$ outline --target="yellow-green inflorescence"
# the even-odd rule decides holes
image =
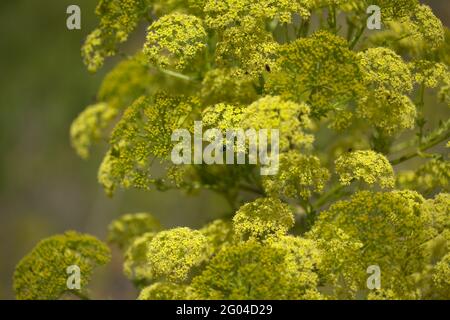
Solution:
[[[327,279],[335,284],[335,294],[341,297],[350,297],[367,288],[365,282],[367,278],[366,267],[376,265],[381,268],[383,276],[383,288],[392,290],[399,296],[405,298],[415,298],[417,294],[412,275],[417,272],[421,272],[427,263],[425,243],[431,239],[435,233],[432,224],[432,216],[429,211],[421,210],[424,200],[418,193],[411,191],[399,191],[375,193],[364,191],[352,196],[350,200],[336,202],[328,210],[321,213],[309,236],[318,241],[320,248],[327,252],[333,252],[334,254],[324,256],[323,267],[322,271]]]
[[[314,250],[314,244],[305,240],[305,244],[300,241],[301,245],[294,250],[281,244],[272,245],[268,244],[264,245],[253,241],[249,241],[223,250],[215,257],[201,274],[192,281],[192,297],[199,299],[320,299],[322,295],[316,290],[317,276],[314,272],[316,266],[315,255],[310,253]],[[304,264],[296,264],[296,258],[302,260]]]
[[[149,27],[146,42],[144,48],[144,53],[151,63],[163,68],[170,67],[177,69],[184,69],[206,46],[205,42],[206,36],[206,32],[200,19],[194,16],[190,15],[174,13],[163,17],[156,21]]]
[[[244,239],[264,239],[273,236],[277,236],[285,234],[294,224],[294,216],[289,206],[276,199],[262,198],[253,202],[243,205],[236,213],[233,219],[234,232],[240,237]]]
[[[158,220],[154,218],[152,214],[146,213],[137,213],[133,214],[126,214],[111,223],[108,228],[108,241],[117,245],[121,248],[124,249],[130,246],[136,238],[148,232],[156,232],[161,230],[161,226]]]
[[[100,18],[100,22],[98,28],[93,31],[87,38],[82,50],[84,61],[87,66],[89,71],[96,72],[104,63],[105,58],[116,54],[118,44],[125,42],[130,34],[137,26],[139,22],[145,15],[149,6],[149,0],[100,0],[96,9],[96,13]]]
[[[310,148],[315,138],[311,134],[304,132],[311,129],[311,121],[309,117],[310,113],[310,107],[304,103],[295,103],[291,101],[286,101],[282,98],[278,96],[265,96],[245,108],[242,113],[242,119],[240,127],[244,129],[253,129],[258,130],[268,128],[279,130],[280,136],[279,147],[281,151],[288,150],[292,148]]]
[[[14,288],[17,299],[38,300],[50,299],[51,300],[60,298],[66,293],[72,293],[77,296],[85,293],[93,271],[97,267],[106,264],[110,259],[110,251],[106,245],[94,237],[74,232],[68,232],[61,235],[57,235],[43,240],[26,256],[20,261],[16,268],[14,275]],[[68,276],[67,269],[69,266],[78,266],[80,273],[80,289],[74,289],[70,290],[67,285]]]
[[[147,255],[148,268],[152,270],[153,276],[156,280],[160,278],[175,282],[182,282],[187,280],[191,268],[196,267],[203,263],[207,257],[208,249],[208,242],[206,238],[201,232],[187,228],[176,228],[158,233],[148,244]]]
[[[118,114],[117,110],[106,103],[99,103],[87,107],[75,120],[72,124],[70,131],[71,137],[72,145],[80,157],[84,158],[88,158],[90,154],[90,150],[93,144],[101,140],[104,134],[104,130],[111,124]]]
[[[377,184],[384,188],[393,188],[395,182],[393,169],[386,157],[373,151],[357,151],[353,152],[347,153],[338,158],[335,163],[337,173],[338,173],[340,182],[345,185],[349,185],[352,181],[357,180],[363,181],[370,185]]]
[[[293,42],[281,46],[277,52],[277,59],[269,76],[266,85],[266,91],[271,94],[275,93],[285,98],[298,102],[307,102],[311,107],[312,115],[318,117],[325,115],[328,111],[333,110],[357,98],[363,89],[360,70],[355,53],[349,49],[346,40],[327,31],[319,31],[307,38],[301,38]]]
[[[277,174],[272,176],[267,176],[263,178],[263,184],[264,188],[268,194],[278,197],[296,198],[303,199],[307,199],[311,197],[313,193],[322,191],[330,176],[329,172],[321,163],[318,157],[310,155],[306,155],[293,151],[280,154],[280,159],[279,170]]]

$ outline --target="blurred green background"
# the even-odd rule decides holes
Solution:
[[[80,48],[85,37],[95,26],[97,22],[94,12],[96,0],[0,0],[0,219],[0,299],[14,299],[11,279],[15,264],[41,239],[68,230],[91,233],[104,240],[108,223],[122,213],[146,211],[153,213],[167,228],[179,225],[197,227],[221,214],[226,207],[223,200],[211,194],[203,194],[197,197],[186,197],[176,192],[159,193],[155,192],[146,193],[134,191],[120,192],[112,199],[107,198],[97,181],[97,169],[105,150],[100,150],[88,161],[80,160],[71,148],[69,140],[69,128],[72,121],[86,106],[93,102],[102,77],[115,64],[114,58],[96,75],[89,74],[81,61]],[[121,255],[114,251],[113,263],[99,270],[92,285],[94,298],[121,299],[134,299],[137,294],[122,274]],[[66,8],[72,4],[80,5],[82,12],[82,30],[69,31],[66,27]],[[450,20],[450,8],[447,0],[421,1],[431,4],[435,12],[447,25]],[[124,50],[134,51],[143,43],[144,31],[135,34]]]

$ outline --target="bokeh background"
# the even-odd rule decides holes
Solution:
[[[0,0],[0,299],[13,299],[12,276],[16,264],[40,239],[69,230],[75,230],[95,235],[105,240],[107,224],[121,214],[135,212],[152,212],[166,227],[181,226],[198,227],[222,213],[227,204],[217,196],[205,192],[196,197],[187,197],[177,192],[140,192],[136,191],[118,192],[112,200],[106,196],[97,182],[97,169],[104,151],[99,147],[90,160],[82,161],[70,147],[69,130],[72,120],[88,105],[94,102],[101,79],[116,61],[111,59],[97,75],[89,74],[81,61],[80,48],[85,37],[95,26],[97,19],[94,14],[96,0]],[[112,263],[98,271],[92,286],[94,298],[111,299],[135,299],[136,292],[122,274],[121,254],[115,250]],[[66,8],[72,4],[80,5],[82,12],[82,30],[69,31],[66,27]],[[421,2],[431,5],[436,13],[448,27],[450,20],[450,8],[448,0],[430,0]],[[122,50],[132,52],[142,44],[145,30],[139,30]]]

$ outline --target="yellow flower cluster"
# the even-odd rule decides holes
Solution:
[[[70,129],[70,133],[72,145],[79,156],[85,159],[89,157],[90,153],[90,149],[94,143],[101,140],[104,136],[104,132],[110,125],[116,117],[118,113],[117,110],[106,103],[99,103],[87,107],[73,122]]]
[[[425,243],[433,237],[432,218],[428,211],[421,210],[424,200],[418,193],[411,191],[399,191],[374,193],[365,191],[356,193],[350,200],[336,202],[326,211],[320,214],[309,236],[317,240],[323,252],[337,252],[337,255],[323,261],[323,272],[332,276],[327,279],[333,280],[337,295],[341,297],[350,297],[366,287],[366,270],[368,266],[377,265],[381,268],[383,277],[383,288],[392,290],[400,297],[414,297],[415,285],[412,275],[417,272],[421,272],[427,263]]]
[[[222,67],[233,67],[237,65],[238,69],[234,71],[237,75],[248,74],[254,76],[259,75],[265,72],[267,67],[273,63],[278,44],[270,33],[265,30],[264,26],[256,20],[250,17],[244,17],[239,24],[231,26],[220,32],[220,36],[217,43],[216,54],[216,63]]]
[[[151,283],[154,279],[154,275],[153,270],[149,268],[147,260],[147,256],[148,246],[149,242],[155,237],[156,233],[152,232],[148,232],[142,234],[134,239],[132,243],[126,250],[124,254],[124,263],[123,270],[126,277],[132,281],[136,286],[141,287],[145,286]]]
[[[355,180],[363,181],[371,185],[377,183],[384,188],[393,188],[395,182],[393,169],[387,158],[383,155],[373,151],[367,150],[369,151],[357,151],[344,154],[335,161],[336,172],[338,173],[340,182],[344,185],[348,185]]]
[[[175,282],[182,282],[187,280],[191,269],[198,266],[208,258],[208,242],[206,238],[201,232],[192,230],[188,228],[178,228],[160,232],[148,242],[147,259],[148,267],[154,275],[154,279],[164,279]]]
[[[407,171],[399,173],[397,180],[398,187],[415,189],[427,193],[431,191],[438,190],[449,192],[450,190],[450,163],[448,160],[440,159],[433,159],[421,166],[415,171]]]
[[[228,245],[234,242],[233,224],[229,221],[221,219],[218,219],[208,224],[199,230],[206,238],[208,241],[210,250],[211,250],[210,254],[211,256],[218,253],[223,247]]]
[[[143,51],[150,63],[163,68],[169,67],[182,70],[186,68],[198,55],[206,46],[206,32],[200,19],[192,15],[188,15],[179,13],[174,13],[163,16],[149,26],[145,45]]]
[[[414,82],[421,84],[428,88],[436,88],[440,84],[450,83],[450,72],[446,64],[441,63],[437,63],[432,61],[422,60],[412,62],[409,67],[413,76]]]
[[[221,130],[225,132],[228,129],[239,128],[239,125],[243,119],[243,107],[241,107],[223,103],[218,103],[218,104],[208,107],[203,111],[202,116],[202,121],[203,125],[207,128],[216,128]]]
[[[277,175],[264,177],[263,182],[264,188],[269,195],[281,197],[296,198],[306,199],[310,198],[313,192],[321,192],[329,178],[329,171],[321,165],[320,161],[317,157],[313,156],[304,155],[294,151],[291,151],[286,153],[281,153],[279,159],[279,171]]]
[[[429,6],[425,5],[416,5],[414,9],[407,14],[394,20],[387,21],[385,25],[388,29],[371,35],[371,42],[375,44],[384,46],[388,45],[399,53],[412,55],[412,56],[424,58],[425,56],[429,56],[430,51],[433,51],[443,58],[448,60],[448,50],[445,50],[446,32],[440,20],[434,14]]]
[[[363,80],[366,86],[372,89],[379,89],[406,94],[412,90],[412,76],[407,64],[404,62],[402,58],[393,51],[387,48],[379,47],[377,48],[371,48],[358,54],[358,56],[363,73]]]
[[[438,289],[443,291],[447,293],[448,296],[450,293],[450,254],[449,252],[442,260],[438,262],[435,268],[433,276],[433,280],[438,288]]]
[[[74,232],[68,232],[61,235],[57,235],[43,240],[36,245],[31,252],[20,261],[16,268],[14,275],[14,288],[17,299],[36,300],[48,299],[51,300],[60,298],[62,295],[70,291],[67,286],[67,278],[68,280],[67,268],[74,265],[78,266],[80,270],[80,290],[74,289],[73,294],[81,294],[86,291],[86,286],[89,281],[94,269],[99,266],[106,264],[110,259],[110,252],[107,246],[94,237]]]
[[[401,18],[409,16],[416,10],[419,4],[419,0],[374,0],[370,1],[363,1],[366,3],[366,7],[371,4],[379,6],[382,10],[383,18],[388,20]]]
[[[316,267],[315,258],[318,254],[313,242],[298,238],[296,242],[291,243],[291,237],[280,243],[274,244],[263,244],[253,241],[248,241],[235,246],[228,247],[215,256],[200,275],[194,278],[191,286],[192,290],[191,297],[197,299],[229,299],[233,300],[248,299],[322,299],[321,294],[317,291],[316,286],[318,279],[314,271]],[[301,260],[301,264],[294,263]]]
[[[211,0],[206,0],[204,10],[207,15],[206,21],[209,26],[215,28],[227,28],[232,25],[241,23],[245,18],[252,18],[256,20],[277,19],[282,23],[286,23],[291,22],[292,14],[296,13],[307,19],[310,15],[311,0],[296,0],[292,1],[286,0],[262,0],[258,1],[248,0],[225,0],[221,1]]]
[[[294,216],[289,206],[283,203],[278,198],[260,198],[253,202],[248,203],[242,206],[236,213],[233,219],[233,224],[234,232],[242,239],[265,239],[276,236],[284,235],[294,224]]]
[[[310,111],[309,106],[304,103],[298,104],[290,101],[286,101],[280,97],[265,96],[247,106],[236,106],[220,103],[207,108],[203,112],[202,116],[203,126],[210,128],[217,128],[225,132],[228,129],[241,129],[246,130],[251,129],[256,131],[265,129],[269,130],[268,135],[268,140],[271,141],[271,130],[276,129],[279,131],[279,150],[284,151],[292,149],[310,149],[314,140],[314,135],[304,132],[312,127],[312,123],[309,117]],[[238,146],[238,149],[245,148],[245,146]]]
[[[111,140],[111,147],[100,167],[98,175],[99,180],[108,194],[112,194],[118,185],[127,188],[132,187],[148,189],[152,183],[157,183],[156,179],[151,177],[150,170],[153,157],[158,157],[163,160],[169,156],[173,146],[171,139],[172,131],[184,126],[188,127],[192,124],[189,117],[193,107],[198,103],[198,99],[182,97],[175,97],[162,93],[158,93],[151,99],[144,97],[137,99],[125,112],[122,118],[117,124],[112,133]]]
[[[245,108],[242,113],[242,120],[240,124],[240,128],[257,130],[264,129],[278,129],[280,136],[279,147],[281,151],[285,151],[295,148],[305,148],[309,149],[314,141],[314,136],[310,134],[305,133],[305,130],[311,129],[312,124],[309,117],[310,113],[310,107],[304,103],[296,103],[285,100],[278,96],[265,96]]]
[[[98,70],[103,64],[106,57],[112,56],[116,53],[117,45],[127,40],[129,35],[137,26],[140,20],[146,13],[149,7],[148,0],[100,0],[96,9],[96,13],[100,18],[100,25],[88,36],[82,49],[82,54],[86,65],[89,71],[94,72]]]
[[[420,41],[422,41],[427,44],[430,48],[435,49],[442,45],[445,39],[445,35],[443,25],[439,18],[436,17],[429,6],[425,5],[418,5],[414,10],[410,19],[406,22],[413,34],[413,37]]]
[[[374,90],[371,95],[366,96],[361,99],[358,105],[357,112],[358,117],[368,121],[369,124],[386,134],[391,136],[399,133],[406,129],[410,129],[414,127],[417,113],[416,107],[409,97],[406,95],[396,92],[383,89]]]
[[[160,230],[161,226],[158,220],[154,218],[152,214],[146,213],[136,213],[134,214],[126,214],[122,216],[118,219],[113,221],[108,227],[108,242],[118,245],[121,249],[125,249],[134,242],[135,239],[145,233],[150,232],[156,232]]]
[[[361,74],[356,55],[353,51],[349,50],[346,40],[327,31],[318,31],[307,38],[303,38],[281,46],[277,53],[277,59],[267,80],[265,88],[268,94],[279,95],[288,100],[308,103],[311,108],[311,114],[317,118],[325,115],[329,111],[341,106],[345,106],[348,102],[357,98],[363,89],[361,81]]]

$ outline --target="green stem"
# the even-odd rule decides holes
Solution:
[[[300,26],[297,32],[297,38],[308,36],[307,35],[309,31],[310,25],[310,20],[302,19],[301,25]]]
[[[352,23],[347,17],[347,23],[348,27],[347,34],[347,41],[350,42],[354,33],[355,27],[354,23]]]
[[[422,144],[423,139],[424,127],[426,123],[423,110],[425,103],[425,84],[423,81],[420,87],[420,88],[418,100],[416,104],[418,111],[418,116],[416,122],[419,129],[419,143]]]
[[[337,25],[336,12],[336,8],[334,5],[329,7],[328,19],[328,23],[331,30],[335,33],[337,32]]]
[[[366,26],[364,24],[358,31],[358,32],[354,38],[353,39],[349,46],[350,49],[354,49],[358,42],[362,36],[365,30]]]
[[[411,152],[408,154],[400,157],[391,161],[390,161],[393,166],[398,165],[402,163],[418,156],[424,152],[425,151],[441,143],[450,138],[450,131],[446,131],[445,133],[440,136],[434,139],[432,139],[428,142],[422,145],[415,151]]]

